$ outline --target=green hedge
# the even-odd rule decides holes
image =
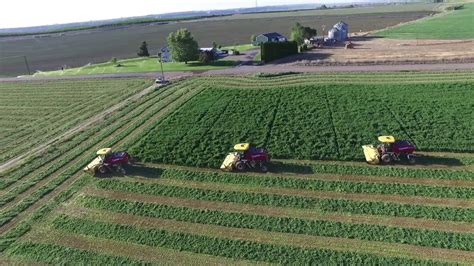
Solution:
[[[261,45],[261,60],[265,62],[269,62],[278,59],[291,55],[299,53],[298,52],[298,46],[296,42],[295,41],[291,41],[289,42],[281,42],[269,43],[265,43]]]

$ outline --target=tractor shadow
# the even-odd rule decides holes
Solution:
[[[446,157],[440,157],[425,155],[417,155],[416,162],[415,166],[416,165],[428,166],[432,165],[449,166],[461,166],[465,165],[462,161],[456,158]]]
[[[148,167],[143,165],[137,164],[133,164],[135,165],[131,165],[127,166],[126,171],[127,171],[127,175],[145,177],[143,178],[157,179],[161,177],[163,173],[163,169],[152,167]]]
[[[287,163],[277,162],[272,162],[269,168],[269,173],[281,174],[285,173],[298,174],[313,174],[314,172],[312,167],[308,165],[303,165]]]

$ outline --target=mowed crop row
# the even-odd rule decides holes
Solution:
[[[149,79],[138,78],[136,79],[121,79],[58,81],[5,82],[0,84],[0,91],[3,95],[0,99],[0,127],[8,126],[8,133],[2,136],[0,148],[0,162],[3,162],[28,150],[35,146],[45,142],[51,138],[62,133],[83,121],[119,102],[152,84]],[[28,122],[18,119],[28,117]]]
[[[359,200],[347,200],[342,193],[340,198],[329,198],[308,196],[315,188],[330,192],[333,187],[296,176],[279,176],[216,173],[205,171],[177,170],[170,168],[152,170],[148,167],[134,172],[146,171],[146,175],[123,178],[94,180],[72,199],[39,224],[21,241],[14,244],[7,250],[7,254],[16,258],[28,258],[37,261],[50,262],[50,252],[40,255],[42,248],[49,247],[57,253],[71,249],[74,254],[86,254],[90,262],[100,261],[105,257],[112,260],[126,260],[155,263],[160,260],[147,252],[139,252],[148,248],[167,249],[171,252],[179,252],[188,259],[208,255],[217,258],[258,262],[283,263],[295,262],[308,263],[319,261],[343,263],[432,263],[453,262],[468,263],[474,260],[472,253],[474,236],[469,228],[472,223],[472,207],[447,207],[442,204],[427,204],[423,201],[406,204]],[[287,187],[296,188],[293,195],[283,191],[266,192],[270,186],[277,189]],[[135,249],[137,244],[138,249],[123,256],[116,252],[119,247]],[[448,195],[449,188],[430,186]],[[106,249],[92,243],[110,243]],[[84,244],[73,244],[72,239],[81,239]],[[377,188],[377,183],[366,183],[367,187]],[[351,191],[363,195],[371,195],[366,191]],[[358,182],[352,182],[357,189]]]
[[[474,97],[472,73],[470,78],[464,79],[468,73],[461,73],[448,82],[449,73],[420,74],[424,80],[411,84],[409,80],[421,78],[412,73],[404,77],[399,74],[381,74],[387,78],[392,79],[393,83],[377,83],[378,76],[366,75],[352,83],[326,83],[327,76],[293,75],[282,75],[274,78],[240,77],[195,78],[196,83],[211,86],[209,90],[194,99],[134,147],[132,151],[146,161],[196,166],[218,167],[222,159],[235,143],[248,142],[268,148],[273,158],[290,159],[313,159],[364,160],[361,145],[375,143],[378,135],[393,135],[398,138],[412,140],[421,151],[473,152],[470,134],[473,130],[471,109]]]
[[[7,190],[2,191],[1,228],[2,235],[7,247],[19,234],[13,233],[13,238],[9,232],[22,232],[21,224],[15,227],[22,219],[27,218],[29,214],[65,189],[80,177],[82,167],[92,160],[97,150],[103,147],[116,147],[131,139],[135,140],[144,128],[155,126],[164,118],[166,114],[179,106],[201,91],[201,87],[194,88],[172,85],[156,91],[125,107],[111,116],[104,123],[99,123],[97,128],[92,128],[79,134],[76,139],[72,139],[72,148],[68,150],[70,143],[66,142],[58,145],[58,149],[64,153],[54,156],[29,162],[34,166],[39,166],[39,171],[27,163],[23,168],[19,168],[7,174],[12,178],[6,182],[4,186]],[[30,169],[24,172],[23,169]],[[53,149],[53,153],[57,150]]]

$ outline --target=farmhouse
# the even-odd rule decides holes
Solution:
[[[336,42],[340,42],[344,41],[348,39],[348,24],[342,21],[339,22],[333,26],[333,28],[329,30],[328,35],[328,39]]]
[[[272,33],[267,33],[261,34],[256,37],[254,43],[252,44],[257,45],[259,45],[263,43],[274,42],[286,42],[287,40],[288,39],[284,36],[276,32],[270,32]]]

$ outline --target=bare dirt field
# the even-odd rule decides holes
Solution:
[[[352,42],[355,49],[345,49],[344,45],[320,48],[280,61],[279,63],[290,63],[300,65],[329,65],[333,64],[337,65],[382,64],[419,63],[463,62],[470,62],[474,61],[474,40],[401,40],[367,37],[353,37]]]

